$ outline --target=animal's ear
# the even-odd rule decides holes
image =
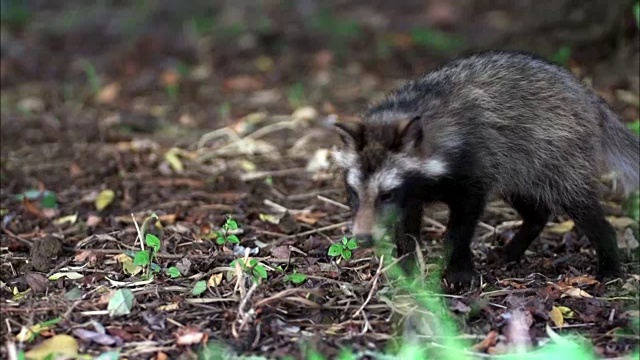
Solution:
[[[416,116],[399,122],[397,129],[396,146],[402,151],[408,151],[412,150],[416,148],[422,143],[423,135],[420,116]]]
[[[334,125],[338,132],[345,146],[350,149],[355,150],[361,149],[363,142],[363,138],[364,126],[362,122],[358,120],[351,120],[347,121],[343,121],[337,122]]]

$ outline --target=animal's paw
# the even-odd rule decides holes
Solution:
[[[623,277],[623,272],[619,265],[612,266],[601,266],[598,270],[596,277],[596,279],[602,282],[606,282],[607,281],[612,280]]]
[[[459,290],[467,288],[473,288],[477,284],[479,284],[479,280],[480,274],[473,269],[473,267],[469,267],[467,268],[459,268],[447,269],[443,277],[446,288],[450,289]]]

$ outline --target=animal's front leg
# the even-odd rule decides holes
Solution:
[[[474,278],[478,275],[474,267],[472,254],[470,246],[475,230],[477,224],[484,210],[486,194],[477,187],[464,189],[460,191],[449,201],[450,215],[447,227],[444,243],[447,264],[444,277],[449,285],[458,286],[466,286],[470,284]]]
[[[416,248],[416,241],[420,241],[420,232],[423,212],[422,203],[414,202],[405,208],[395,228],[395,234],[396,254],[398,258],[403,257],[400,263],[405,272],[410,273],[414,270],[416,263],[416,258],[415,254]]]

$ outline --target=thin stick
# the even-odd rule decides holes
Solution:
[[[321,195],[317,195],[316,197],[317,199],[330,204],[341,208],[346,210],[350,210],[349,206],[346,205],[337,201],[330,199]]]
[[[315,229],[287,236],[285,239],[293,238],[303,236],[311,235],[316,233],[341,227],[349,223],[348,221],[330,225]]]
[[[275,177],[293,175],[301,172],[305,172],[305,168],[295,168],[291,169],[286,169],[270,171],[262,171],[249,173],[241,175],[240,178],[243,181],[247,181],[261,179],[269,177]]]
[[[381,270],[384,263],[384,255],[381,255],[379,267],[378,268],[372,282],[372,286],[370,290],[366,299],[357,311],[352,315],[352,319],[356,317],[365,307],[370,301],[373,293],[376,288],[377,282],[381,273]]]

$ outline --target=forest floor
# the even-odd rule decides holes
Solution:
[[[321,25],[345,29],[326,47],[315,44],[312,36],[289,42],[273,51],[274,37],[232,33],[224,46],[211,46],[204,22],[192,20],[193,34],[181,37],[168,27],[151,26],[134,37],[111,37],[90,19],[107,17],[81,8],[63,19],[61,9],[38,13],[27,28],[3,29],[0,75],[2,80],[0,282],[2,359],[16,350],[64,348],[95,356],[118,350],[123,358],[192,359],[207,341],[225,345],[239,354],[302,358],[304,342],[331,359],[345,346],[361,351],[382,351],[398,345],[404,329],[432,348],[448,351],[451,344],[427,316],[439,310],[421,308],[399,286],[373,252],[357,248],[348,261],[328,256],[328,248],[346,235],[350,215],[340,177],[328,156],[328,150],[339,142],[330,122],[356,114],[371,100],[394,88],[400,81],[432,68],[448,56],[425,56],[412,36],[396,33],[386,48],[345,24],[324,19]],[[480,357],[512,351],[519,343],[537,349],[556,334],[576,334],[589,343],[594,355],[611,358],[629,356],[640,344],[640,273],[637,225],[614,192],[608,190],[603,201],[618,234],[626,271],[624,278],[606,283],[595,281],[595,252],[566,217],[554,217],[519,265],[507,268],[490,264],[491,255],[518,229],[518,214],[498,200],[491,202],[478,229],[473,247],[476,264],[483,277],[482,285],[464,293],[430,294],[448,312],[465,354]],[[638,119],[637,45],[631,45],[631,66],[624,67],[610,57],[579,57],[560,52],[558,56],[580,77],[590,82],[628,123]],[[423,247],[425,275],[439,269],[447,210],[437,205],[426,210]],[[243,258],[251,265],[244,273],[231,262]],[[515,318],[527,326],[518,333]],[[151,234],[142,246],[139,233]]]

